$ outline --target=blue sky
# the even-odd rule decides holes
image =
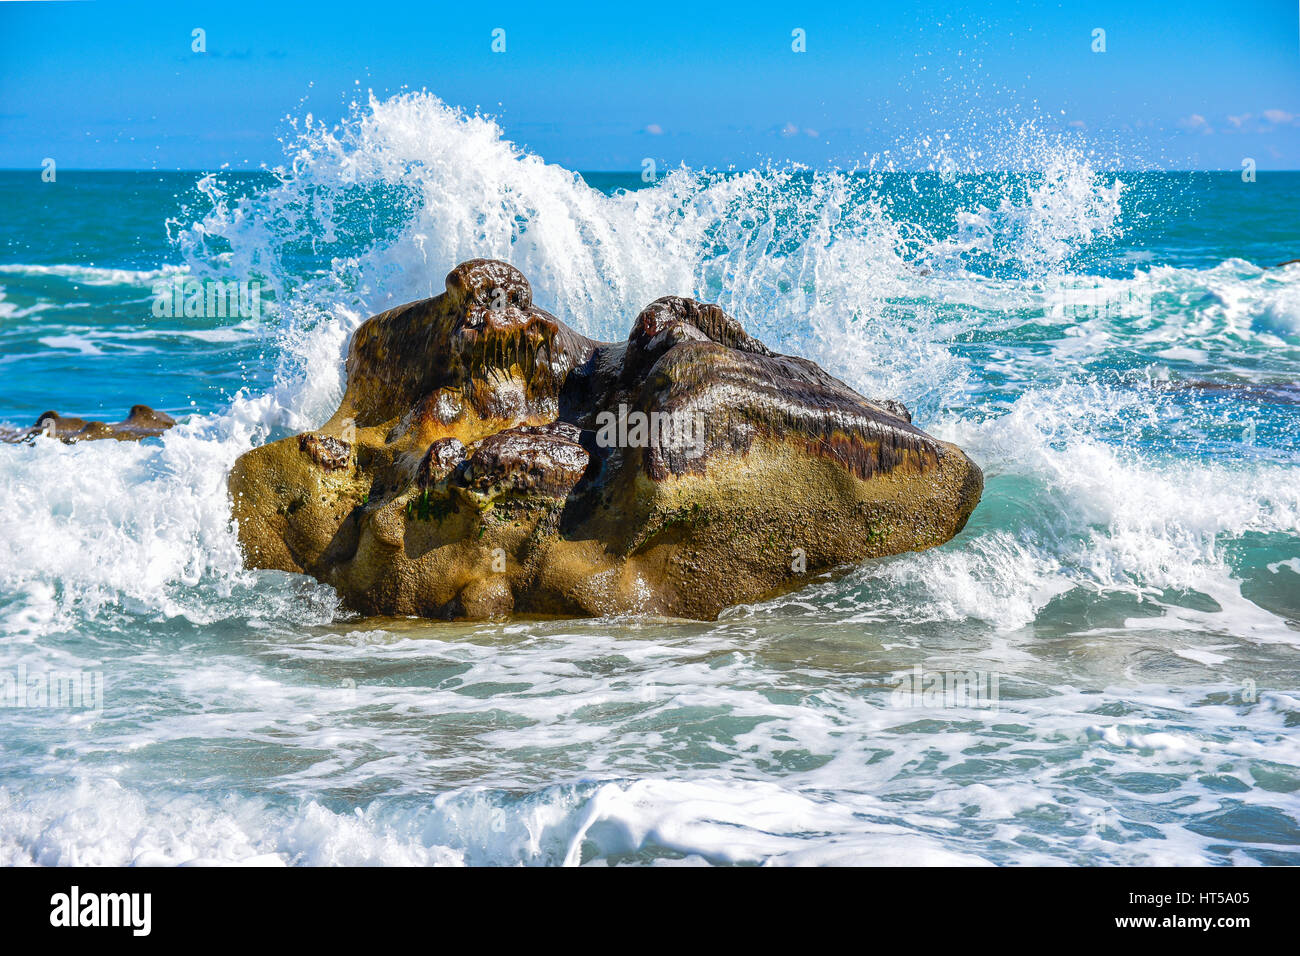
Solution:
[[[1074,137],[1121,166],[1238,169],[1248,156],[1262,169],[1300,168],[1300,2],[911,4],[859,2],[842,11],[813,4],[746,2],[565,4],[313,3],[140,4],[136,2],[0,2],[0,168],[35,168],[52,156],[62,168],[253,168],[280,163],[286,116],[308,112],[333,121],[359,96],[426,88],[449,103],[494,114],[510,138],[572,169],[638,169],[646,156],[666,165],[749,166],[766,161],[851,166],[884,152],[910,163],[908,145],[948,135],[956,150],[1000,139],[1010,125],[1033,121],[1046,132]],[[207,52],[192,52],[193,29],[205,30]],[[505,53],[492,52],[492,30],[505,29]],[[792,51],[794,29],[805,31],[807,52]],[[1105,52],[1094,52],[1096,29],[1105,30]]]

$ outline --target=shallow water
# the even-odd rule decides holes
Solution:
[[[184,420],[160,441],[0,446],[0,685],[0,722],[0,863],[527,863],[1300,863],[1300,426],[1300,266],[1272,267],[1300,255],[1300,174],[1115,173],[1077,148],[1025,133],[1005,174],[747,172],[722,176],[679,170],[649,185],[634,175],[572,173],[513,148],[491,124],[417,95],[368,104],[340,131],[303,126],[279,175],[115,173],[0,174],[0,423],[28,425],[45,409],[115,420],[142,401]],[[438,292],[447,269],[476,254],[509,258],[531,278],[537,302],[590,336],[622,339],[639,307],[668,292],[717,300],[773,348],[811,357],[867,395],[902,398],[926,430],[962,445],[986,471],[986,496],[965,531],[945,548],[877,561],[711,623],[621,619],[470,625],[351,618],[312,580],[240,569],[223,481],[242,449],[327,419],[341,392],[341,353],[355,325],[383,307]],[[216,319],[154,316],[153,285],[177,275],[260,281],[260,314]],[[37,699],[52,673],[76,677],[82,701]]]

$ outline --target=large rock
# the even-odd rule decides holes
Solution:
[[[639,314],[627,342],[610,345],[587,339],[534,305],[526,278],[503,261],[472,260],[449,273],[444,294],[371,317],[354,334],[347,361],[347,387],[339,409],[320,429],[253,449],[236,462],[228,483],[246,561],[253,567],[305,572],[336,587],[346,604],[363,613],[478,618],[514,613],[567,616],[638,612],[712,620],[723,608],[788,590],[816,574],[862,560],[941,544],[960,531],[981,495],[983,475],[964,453],[914,427],[901,404],[868,401],[809,361],[772,353],[718,307],[675,296],[658,299]]]

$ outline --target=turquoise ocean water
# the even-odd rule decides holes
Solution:
[[[1117,863],[1300,864],[1300,263],[1300,178],[1300,173],[1118,173],[1080,147],[1028,135],[1003,173],[969,173],[939,161],[931,172],[761,170],[578,175],[510,145],[490,121],[462,116],[425,95],[372,103],[337,130],[304,125],[278,173],[58,172],[0,172],[0,425],[30,425],[44,410],[116,420],[141,401],[182,420],[166,437],[143,442],[0,446],[0,863]],[[965,447],[986,472],[986,496],[965,531],[944,548],[877,561],[708,624],[631,618],[471,625],[352,618],[313,580],[241,569],[223,485],[231,461],[249,446],[322,423],[337,405],[347,336],[371,313],[440,291],[447,270],[474,255],[510,259],[530,277],[537,302],[589,336],[620,340],[643,305],[670,292],[719,302],[774,349],[810,357],[867,395],[902,398],[923,428]],[[154,315],[154,289],[179,277],[258,283],[258,314],[212,318]],[[993,698],[904,692],[917,680],[959,674],[997,688]],[[54,675],[72,676],[88,694],[77,707],[31,696]]]

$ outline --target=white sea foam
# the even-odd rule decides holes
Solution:
[[[42,593],[57,587],[62,607],[93,619],[100,607],[122,605],[145,615],[185,616],[197,623],[239,611],[238,602],[227,603],[233,587],[251,585],[257,577],[243,571],[232,528],[225,479],[231,460],[252,444],[260,426],[240,416],[241,410],[265,408],[265,403],[245,403],[215,425],[201,421],[175,427],[160,444],[103,442],[69,445],[43,438],[28,447],[10,450],[0,471],[0,586],[6,594]]]
[[[71,350],[83,355],[92,356],[103,355],[102,350],[92,341],[88,338],[80,335],[68,334],[70,335],[50,336],[42,337],[39,341],[44,345],[53,349],[64,349]]]
[[[65,279],[74,283],[95,286],[149,286],[158,280],[185,273],[186,269],[182,266],[168,265],[155,269],[136,270],[71,264],[0,264],[0,274],[9,274],[21,276],[47,276]]]
[[[784,642],[724,628],[701,638],[682,626],[639,636],[595,624],[536,626],[529,637],[481,627],[450,639],[416,639],[375,631],[277,642],[237,657],[194,648],[185,660],[155,652],[138,673],[155,698],[147,724],[139,723],[138,700],[119,688],[102,717],[107,733],[71,735],[65,744],[83,768],[79,782],[0,789],[0,862],[56,864],[564,864],[664,860],[780,864],[822,863],[953,864],[1106,860],[1127,863],[1204,863],[1221,843],[1216,793],[1229,787],[1236,805],[1279,834],[1258,844],[1287,843],[1299,754],[1287,726],[1297,713],[1295,697],[1265,693],[1257,703],[1205,703],[1198,695],[1232,690],[1217,684],[1195,692],[1154,686],[1083,690],[1064,686],[1005,694],[996,713],[939,706],[896,708],[867,663],[853,667],[816,637],[798,648],[799,671],[815,683],[796,700],[773,689]],[[235,761],[208,760],[205,775],[252,773],[257,796],[130,788],[115,779],[122,766],[168,768],[209,741]],[[330,808],[327,793],[369,788],[381,780],[388,791],[353,810]],[[1042,648],[1004,674],[1008,686],[1040,669],[1050,650]],[[703,766],[688,770],[670,756],[682,745],[707,748]],[[426,781],[468,773],[482,782],[428,789]],[[329,685],[321,679],[342,672],[361,679]],[[15,757],[38,766],[43,756]]]

